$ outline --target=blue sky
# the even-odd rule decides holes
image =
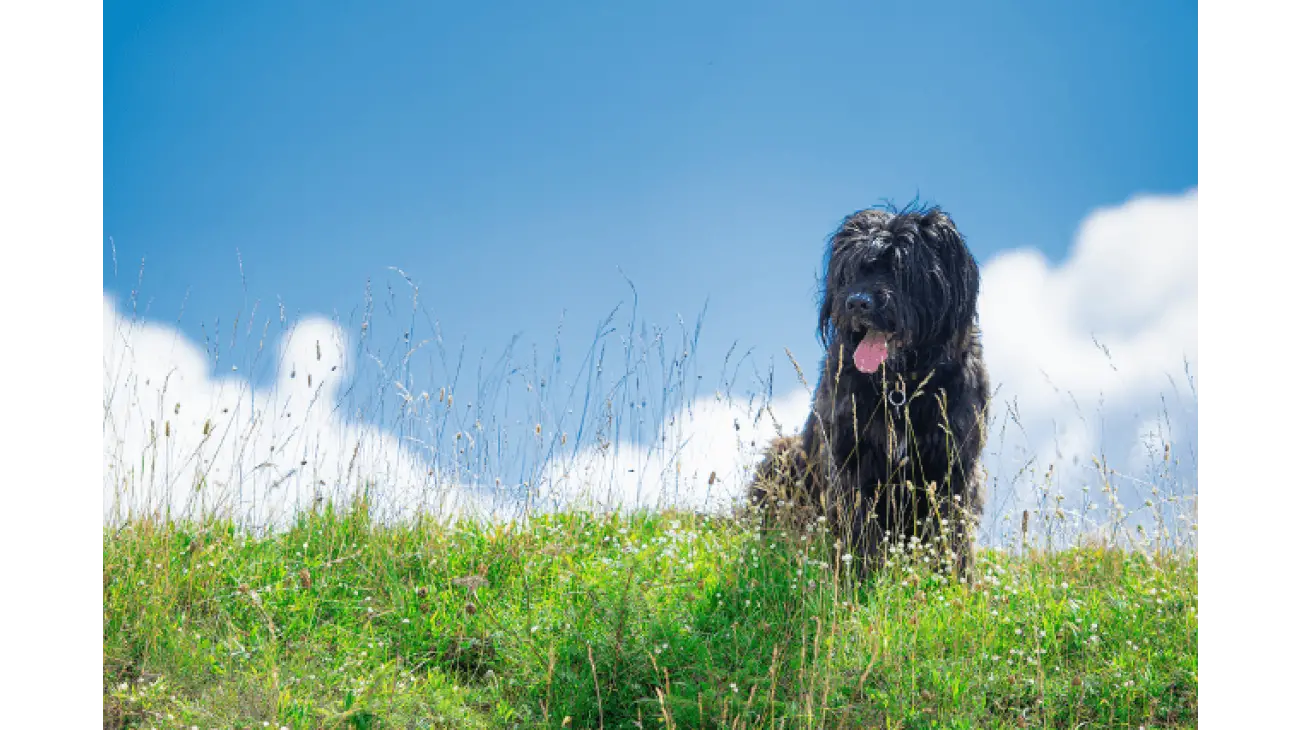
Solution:
[[[153,318],[175,323],[196,339],[260,299],[264,317],[280,298],[290,312],[347,314],[361,306],[367,276],[379,292],[398,279],[386,267],[399,266],[421,284],[421,301],[449,341],[496,353],[516,334],[546,343],[563,317],[580,345],[605,313],[629,296],[620,268],[638,288],[642,317],[666,325],[708,309],[699,357],[705,372],[719,367],[733,341],[767,361],[789,347],[805,363],[816,358],[813,299],[823,240],[843,215],[884,199],[937,201],[952,213],[982,263],[1005,248],[1034,247],[1058,262],[1087,212],[1141,193],[1176,193],[1197,183],[1196,7],[1192,2],[708,3],[497,3],[116,2],[104,7],[104,292],[125,300],[145,259],[142,295]]]
[[[173,322],[188,289],[183,328],[198,337],[200,322],[233,317],[243,299],[235,250],[242,256],[249,296],[306,312],[347,312],[363,300],[364,278],[397,265],[422,284],[422,296],[450,339],[499,350],[515,332],[546,341],[562,315],[584,333],[629,292],[616,268],[633,280],[650,321],[692,320],[709,300],[704,340],[710,355],[732,343],[815,358],[812,299],[823,239],[845,214],[887,198],[906,201],[917,195],[950,209],[981,261],[1004,247],[1031,245],[1058,259],[1087,210],[1143,192],[1174,192],[1197,183],[1196,7],[1187,3],[670,3],[243,3],[228,0],[187,3],[111,3],[104,8],[104,232],[117,245],[118,275],[105,274],[105,289],[120,294],[134,287],[141,257],[152,316]]]

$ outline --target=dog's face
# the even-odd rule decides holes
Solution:
[[[864,373],[877,372],[886,361],[901,362],[910,354],[944,346],[965,333],[974,321],[979,282],[978,268],[963,239],[947,215],[936,209],[894,211],[874,208],[850,215],[828,242],[819,332],[828,348],[837,343],[851,351],[855,368]]]

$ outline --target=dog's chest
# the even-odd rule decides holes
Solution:
[[[836,427],[830,430],[839,438],[832,449],[839,463],[856,462],[887,469],[895,473],[906,472],[909,466],[943,451],[948,438],[941,410],[933,400],[924,398],[909,399],[901,404],[891,404],[884,394],[873,394],[865,399],[859,394],[838,399],[835,410]]]

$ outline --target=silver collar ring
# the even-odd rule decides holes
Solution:
[[[890,391],[888,395],[888,402],[896,408],[901,408],[906,402],[906,394],[902,388],[897,388]]]

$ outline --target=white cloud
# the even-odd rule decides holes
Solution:
[[[726,510],[743,495],[751,470],[775,435],[798,433],[808,414],[810,395],[802,390],[773,400],[768,407],[760,403],[742,404],[716,396],[697,399],[669,418],[653,444],[611,443],[606,447],[588,447],[572,458],[559,460],[550,465],[546,489],[541,494],[542,504],[580,505],[591,508],[673,507],[697,510]]]
[[[1088,481],[1092,457],[1103,455],[1129,489],[1139,489],[1149,464],[1150,434],[1159,430],[1183,449],[1195,449],[1196,403],[1183,371],[1197,372],[1197,194],[1194,189],[1178,196],[1139,196],[1119,206],[1098,210],[1085,219],[1067,258],[1055,267],[1035,250],[1014,250],[996,256],[985,266],[980,311],[989,370],[1000,389],[993,405],[995,431],[1005,426],[1006,437],[991,444],[985,459],[1003,489],[1014,485],[1023,501],[1028,482],[1013,485],[1013,470],[1034,458],[1040,477],[1050,463],[1070,498]],[[1185,464],[1175,478],[1194,482],[1194,468]]]
[[[1049,463],[1058,488],[1076,502],[1083,484],[1096,484],[1090,458],[1102,454],[1119,473],[1115,479],[1134,494],[1149,490],[1151,456],[1172,440],[1184,464],[1159,478],[1195,489],[1196,405],[1184,378],[1184,358],[1194,374],[1197,360],[1196,270],[1197,196],[1194,189],[1182,195],[1141,197],[1091,214],[1083,223],[1066,259],[1054,266],[1033,248],[1000,253],[984,266],[980,312],[989,367],[996,387],[993,430],[984,462],[991,476],[993,518],[1034,503]],[[314,317],[300,322],[283,338],[274,386],[256,389],[239,373],[213,374],[204,353],[171,327],[127,320],[106,297],[104,317],[105,423],[105,516],[164,504],[176,511],[216,510],[261,522],[280,518],[317,497],[347,498],[363,483],[372,482],[378,504],[394,515],[425,507],[447,515],[485,512],[488,498],[432,475],[425,460],[386,430],[349,420],[341,410],[340,385],[351,368],[344,333],[330,321]],[[769,410],[712,397],[696,399],[667,419],[655,442],[585,445],[574,455],[547,463],[534,507],[548,510],[557,506],[726,508],[741,495],[751,470],[774,435],[799,431],[811,400],[802,388],[774,400]]]
[[[458,508],[453,499],[466,493],[447,488],[431,475],[426,463],[391,434],[372,426],[350,423],[340,408],[340,386],[350,369],[349,349],[342,329],[324,318],[308,318],[296,324],[280,342],[274,385],[256,389],[241,373],[214,374],[204,353],[173,327],[123,317],[110,297],[104,297],[104,517],[109,521],[129,513],[166,510],[175,515],[215,512],[259,524],[274,524],[316,499],[337,500],[353,497],[362,484],[370,483],[375,509],[398,514],[420,505],[445,514]]]

